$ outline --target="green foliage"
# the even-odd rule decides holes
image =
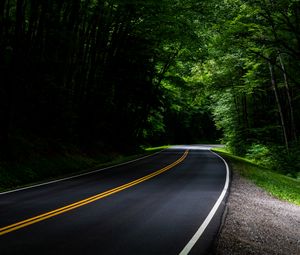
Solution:
[[[272,154],[270,150],[267,146],[260,144],[252,144],[248,150],[247,149],[246,157],[252,161],[257,164],[271,169],[274,168],[274,162],[275,162],[272,156]]]
[[[204,60],[194,68],[194,76],[201,81],[212,99],[211,108],[217,128],[225,135],[222,140],[232,152],[238,155],[245,155],[255,162],[289,175],[295,177],[299,171],[298,164],[299,158],[299,145],[297,141],[299,137],[299,101],[296,95],[300,94],[299,87],[299,77],[293,73],[299,66],[299,50],[294,43],[299,42],[299,27],[296,20],[299,19],[300,4],[292,1],[252,1],[230,0],[210,3],[214,8],[214,20],[209,22],[207,28],[207,54]]]
[[[283,146],[272,147],[271,150],[273,157],[274,164],[277,171],[286,175],[293,178],[297,178],[299,176],[300,170],[300,156],[299,158],[300,149],[299,145],[291,148],[290,148],[289,152],[286,152],[283,147]]]

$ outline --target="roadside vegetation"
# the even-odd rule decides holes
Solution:
[[[170,145],[163,145],[165,146],[151,147],[144,147],[144,150],[149,152],[153,152],[158,150],[162,150],[166,149],[170,147]]]
[[[295,204],[300,205],[300,178],[293,178],[274,171],[274,170],[269,169],[251,159],[239,157],[232,154],[224,149],[215,148],[213,150],[223,156],[230,164],[231,168],[242,176],[250,180],[260,187],[262,188],[272,195],[280,199],[288,201]]]
[[[99,169],[119,164],[158,152],[164,149],[168,148],[168,146],[162,146],[160,147],[152,147],[142,148],[138,150],[133,154],[129,155],[112,152],[91,154],[87,154],[79,151],[71,151],[50,156],[47,154],[43,155],[39,154],[32,158],[20,161],[14,163],[10,162],[0,162],[0,192],[13,189],[58,179]]]

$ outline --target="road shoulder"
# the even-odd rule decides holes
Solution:
[[[299,235],[300,217],[300,207],[277,199],[271,196],[266,192],[241,176],[237,173],[233,172],[230,195],[227,202],[227,214],[216,244],[216,254],[220,255],[249,254],[256,254],[265,255],[270,254],[293,255],[300,254],[300,239]]]

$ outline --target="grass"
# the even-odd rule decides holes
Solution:
[[[224,149],[215,148],[213,150],[226,158],[230,164],[233,170],[238,172],[242,176],[250,180],[260,187],[266,190],[270,194],[278,198],[295,204],[300,206],[300,180],[289,177],[259,166],[252,161],[245,158],[239,157],[231,154]]]
[[[170,145],[163,145],[165,146],[154,147],[150,147],[144,148],[144,150],[149,152],[154,151],[162,150],[166,149],[170,147]]]
[[[123,163],[147,155],[152,154],[168,147],[169,146],[163,146],[159,147],[145,148],[135,155],[126,156],[118,154],[102,155],[93,156],[93,157],[82,154],[73,153],[73,154],[58,155],[45,157],[40,155],[37,158],[12,164],[4,162],[0,162],[0,192],[32,185],[61,178],[68,177],[73,175],[91,171],[98,169]]]

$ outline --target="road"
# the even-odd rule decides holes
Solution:
[[[229,178],[228,167],[222,159],[208,150],[206,146],[176,146],[154,155],[123,165],[77,177],[0,195],[0,247],[1,255],[12,254],[153,254],[207,254],[210,250],[220,225]]]

